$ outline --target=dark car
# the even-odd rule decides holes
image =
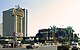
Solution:
[[[25,47],[28,49],[32,49],[34,48],[30,45]]]
[[[78,47],[73,47],[72,50],[78,50]]]

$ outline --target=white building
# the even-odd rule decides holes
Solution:
[[[0,36],[4,35],[3,34],[3,27],[2,29],[3,25],[4,24],[0,23]]]

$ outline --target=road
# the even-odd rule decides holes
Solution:
[[[57,50],[57,47],[55,46],[42,46],[44,47],[40,47],[36,49],[32,49],[20,48],[0,48],[0,50]]]

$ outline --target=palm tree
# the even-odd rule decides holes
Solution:
[[[68,26],[66,30],[68,31],[69,38],[68,36],[69,42],[69,46],[71,42],[71,36],[74,31],[73,30],[71,26]]]
[[[53,37],[54,37],[54,43],[56,39],[55,37],[55,33],[57,33],[57,31],[58,31],[56,26],[54,25],[53,27],[49,26],[51,27],[50,32],[51,32]]]

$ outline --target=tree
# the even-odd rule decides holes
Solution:
[[[68,31],[68,33],[69,45],[71,42],[71,36],[74,31],[73,30],[71,26],[68,26],[66,30]]]
[[[2,40],[1,43],[3,45],[7,43],[5,40]]]
[[[50,25],[51,30],[50,28],[50,31],[52,34],[54,38],[54,42],[56,40],[55,36],[55,32],[56,34],[58,30],[56,26],[54,25],[52,28]]]

